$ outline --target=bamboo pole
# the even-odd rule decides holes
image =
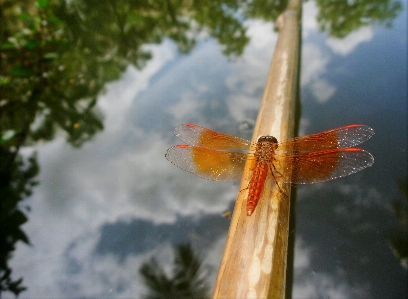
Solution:
[[[247,216],[246,208],[247,188],[251,174],[246,166],[235,206],[223,255],[213,293],[213,298],[285,298],[285,285],[290,199],[280,192],[272,180],[267,180],[258,205],[251,216]],[[277,23],[279,34],[260,108],[252,140],[256,142],[259,136],[270,135],[274,136],[280,141],[294,136],[295,102],[297,92],[300,28],[301,0],[290,0],[286,9],[278,18]],[[290,196],[290,184],[284,184],[281,189]]]

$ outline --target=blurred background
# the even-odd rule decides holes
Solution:
[[[223,214],[232,210],[239,187],[237,183],[206,181],[181,170],[164,159],[167,148],[179,142],[173,134],[173,128],[180,123],[193,123],[218,131],[250,139],[277,38],[274,22],[286,5],[286,1],[198,0],[135,1],[55,0],[0,0],[0,296],[6,298],[105,298],[208,298],[211,294],[224,246],[230,219]],[[407,2],[398,0],[350,1],[317,0],[303,2],[302,26],[299,136],[354,123],[368,124],[377,134],[361,146],[375,156],[375,165],[354,175],[324,183],[293,187],[297,194],[294,236],[294,268],[288,283],[293,298],[406,298],[408,241],[407,148]]]

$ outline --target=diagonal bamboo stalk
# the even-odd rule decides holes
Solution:
[[[279,191],[272,180],[267,180],[265,187],[257,207],[251,216],[247,216],[246,208],[247,186],[251,174],[246,167],[234,210],[226,243],[212,298],[285,298],[286,265],[288,236],[290,199]],[[275,136],[278,141],[293,137],[295,118],[295,101],[297,93],[298,67],[300,39],[300,30],[301,0],[290,0],[287,8],[277,20],[279,35],[262,100],[252,140],[256,142],[259,136],[270,135]],[[286,184],[281,187],[286,194],[290,194],[290,185]]]

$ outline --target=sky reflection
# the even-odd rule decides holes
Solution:
[[[170,40],[150,47],[154,56],[141,72],[129,65],[121,79],[106,86],[107,92],[98,99],[97,108],[103,115],[104,130],[79,149],[69,146],[62,135],[47,143],[25,148],[24,152],[37,151],[41,168],[39,179],[41,183],[26,202],[30,205],[29,222],[23,227],[34,246],[19,244],[11,264],[17,276],[23,276],[28,289],[19,298],[71,298],[138,297],[145,292],[138,270],[142,262],[154,254],[169,270],[171,266],[172,245],[188,241],[203,255],[209,284],[214,283],[230,220],[221,216],[223,212],[231,210],[238,188],[237,184],[202,180],[173,166],[163,157],[167,149],[178,142],[172,130],[178,124],[191,122],[216,130],[250,139],[250,131],[239,130],[243,123],[254,124],[277,37],[271,25],[260,21],[246,21],[251,41],[241,57],[229,60],[221,53],[219,45],[213,39],[202,39],[190,55],[180,55]],[[313,2],[305,2],[303,10],[302,72],[301,76],[302,114],[299,136],[353,123],[363,123],[374,128],[376,135],[362,146],[375,156],[374,166],[347,178],[310,186],[300,186],[296,211],[297,223],[293,298],[381,298],[406,296],[406,274],[386,243],[386,233],[396,228],[398,224],[392,209],[392,200],[400,196],[396,180],[407,180],[406,12],[397,18],[393,30],[374,25],[361,28],[343,39],[335,39],[318,32],[315,19],[317,10]]]

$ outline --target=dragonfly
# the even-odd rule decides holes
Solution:
[[[368,126],[359,124],[353,124],[340,127],[319,133],[293,138],[280,142],[273,136],[260,136],[256,142],[251,142],[239,137],[218,132],[193,124],[181,124],[175,128],[174,133],[177,137],[186,143],[173,146],[167,150],[165,157],[172,163],[182,169],[205,179],[217,181],[237,181],[241,179],[245,165],[248,161],[251,174],[247,188],[248,192],[246,210],[248,216],[252,215],[261,196],[267,178],[272,177],[280,191],[284,194],[279,183],[307,184],[322,182],[346,176],[362,170],[374,164],[374,157],[368,152],[355,146],[371,138],[374,134],[374,130]]]

